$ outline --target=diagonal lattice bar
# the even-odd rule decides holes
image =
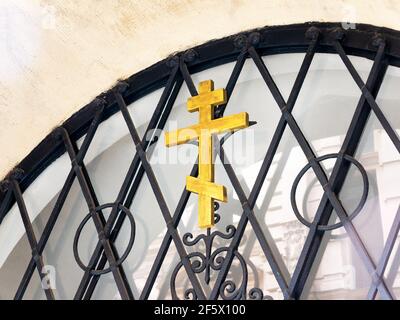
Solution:
[[[93,221],[101,243],[107,256],[108,261],[118,289],[122,299],[133,299],[133,295],[123,270],[122,266],[117,264],[118,256],[116,249],[105,233],[105,228],[106,222],[101,212],[96,209],[99,205],[84,164],[77,162],[77,154],[67,131],[63,128],[59,128],[59,133],[62,137],[76,175]]]
[[[244,211],[244,216],[246,216],[252,227],[267,260],[283,293],[284,296],[287,296],[288,290],[288,283],[289,273],[280,255],[275,255],[274,252],[279,252],[274,242],[269,243],[265,236],[265,230],[262,229],[255,215],[252,207],[250,207],[249,201],[236,175],[232,166],[223,149],[222,144],[220,144],[217,152],[220,157],[222,163],[238,197]],[[245,227],[244,225],[239,223],[237,230],[242,232],[236,232],[234,237],[224,259],[224,264],[219,273],[213,292],[214,293],[220,292],[221,286],[225,280],[230,268],[233,259],[244,233]]]
[[[368,87],[364,83],[344,51],[344,50],[339,41],[335,41],[334,45],[338,53],[354,80],[362,92],[364,97],[375,114],[397,150],[400,154],[400,140],[396,132],[393,128],[376,102],[375,98],[371,93]],[[368,294],[368,298],[372,299],[376,297],[378,286],[383,282],[383,275],[397,236],[400,228],[400,214],[398,209],[394,220],[381,258],[376,270],[372,285],[373,289],[371,288]]]
[[[131,186],[128,194],[124,203],[124,207],[130,207],[136,193],[138,189],[143,176],[145,172],[142,165],[141,167],[140,163],[136,172],[134,180]],[[178,79],[166,107],[166,111],[162,114],[160,122],[156,125],[158,129],[162,129],[165,124],[172,106],[177,96],[183,80],[182,79]],[[112,239],[116,239],[118,235],[123,223],[125,218],[125,213],[121,212],[112,231],[111,236]],[[88,288],[84,298],[86,299],[90,299],[99,278],[99,276],[94,276],[91,281]],[[102,269],[104,266],[106,261],[105,257],[103,253],[97,269]],[[150,121],[149,128],[152,124]],[[147,142],[142,142],[146,145]],[[147,145],[150,146],[151,142]]]
[[[276,129],[263,161],[247,203],[245,203],[247,209],[245,209],[240,219],[235,236],[230,245],[229,248],[230,255],[226,257],[224,263],[218,276],[216,284],[210,296],[211,299],[217,299],[219,295],[219,288],[225,280],[226,277],[233,259],[233,253],[239,244],[243,235],[249,219],[249,216],[254,216],[251,214],[265,179],[268,173],[277,149],[286,126],[286,122],[283,115],[279,121]],[[291,110],[294,106],[302,85],[312,61],[318,41],[318,34],[315,34],[309,46],[290,94],[288,102],[288,110]],[[274,274],[285,298],[288,296],[288,287],[286,278],[284,273],[274,272]],[[258,222],[252,219],[252,226],[257,228]],[[274,260],[271,256],[269,260],[273,263],[272,268],[275,268]],[[263,249],[267,250],[266,241],[265,239],[264,247]],[[254,47],[250,47],[249,51]]]
[[[47,300],[54,300],[55,298],[52,288],[43,288],[43,281],[47,279],[45,279],[46,275],[43,270],[44,270],[44,263],[42,255],[38,250],[38,245],[34,231],[27,210],[22,194],[21,190],[18,183],[14,177],[11,177],[10,182],[20,213],[26,232],[29,244],[31,248],[32,252],[32,258],[39,274],[40,278],[42,282],[41,284],[46,296]]]
[[[206,297],[196,276],[192,268],[188,255],[179,235],[178,231],[173,224],[173,220],[154,173],[146,157],[146,153],[143,149],[139,136],[128,111],[124,100],[120,92],[116,91],[114,93],[118,104],[120,108],[136,148],[137,153],[138,153],[149,181],[167,227],[167,232],[171,235],[183,265],[195,292],[197,298],[204,301]],[[124,90],[124,84],[121,84],[120,90]]]
[[[63,206],[76,176],[73,168],[71,168],[50,215],[38,243],[37,250],[39,254],[42,254]],[[93,119],[79,151],[77,155],[77,163],[82,163],[87,151],[96,131],[101,119],[103,110],[103,103],[97,100],[96,102],[100,108],[96,113],[94,119]],[[18,300],[22,299],[35,269],[35,261],[32,257],[25,272],[15,295],[15,299]]]
[[[166,254],[168,251],[172,239],[171,235],[167,233],[164,238],[161,244],[160,249],[153,264],[139,299],[147,299],[154,284]],[[227,84],[226,88],[227,94],[227,102],[229,100],[239,76],[244,64],[246,57],[246,51],[242,51],[239,55]],[[175,228],[177,228],[186,205],[191,193],[185,187],[182,192],[181,196],[176,209],[173,215],[173,224]],[[197,95],[197,91],[190,76],[186,65],[180,61],[180,69],[183,77],[188,86],[194,88],[193,95]],[[190,173],[190,176],[196,177],[198,173],[198,158]],[[222,116],[225,106],[220,105],[220,109],[219,116]]]
[[[376,267],[369,254],[366,248],[353,225],[349,219],[345,209],[344,208],[337,195],[332,189],[325,172],[318,162],[314,153],[308,142],[291,113],[287,109],[286,104],[281,94],[264,63],[254,49],[250,51],[250,53],[280,109],[286,120],[299,145],[309,162],[315,174],[331,204],[335,210],[339,218],[364,264],[372,277],[376,276],[375,271]],[[392,296],[386,284],[382,281],[379,287],[382,295],[391,297]]]
[[[8,189],[7,187],[3,190],[0,188],[1,191],[6,192],[5,196],[1,203],[0,204],[0,219],[4,218],[7,211],[8,204],[12,201],[11,198],[13,197],[13,193],[11,189]],[[1,183],[0,186],[1,188]]]
[[[309,232],[294,272],[290,287],[291,296],[296,299],[300,298],[315,258],[320,247],[324,232],[318,229],[318,225],[326,225],[330,218],[333,208],[328,200],[327,196],[323,195],[322,199],[315,215],[312,227]],[[361,95],[342,146],[340,152],[351,156],[355,154],[360,139],[369,117],[370,112],[370,108],[363,95]],[[375,95],[377,95],[386,70],[386,65],[383,61],[385,49],[385,45],[383,41],[379,47],[367,81],[367,86],[372,89]],[[349,162],[343,161],[339,158],[334,165],[329,181],[334,191],[339,193],[345,181],[349,168]]]
[[[358,87],[359,87],[363,95],[388,135],[398,152],[400,153],[400,140],[396,132],[393,128],[376,102],[374,97],[359,75],[349,59],[345,53],[344,50],[339,41],[335,41],[334,45],[338,53]]]
[[[257,212],[264,214],[268,212],[268,208],[272,205],[273,198],[275,194],[276,189],[280,181],[282,176],[290,154],[291,149],[294,147],[294,143],[286,143],[282,149],[280,153],[279,160],[274,167],[272,174],[268,180],[268,187],[262,201],[261,205],[257,208]],[[255,233],[249,233],[247,240],[244,244],[244,248],[242,250],[242,255],[249,260],[255,243],[258,239]],[[267,239],[274,239],[273,235],[269,230],[268,224],[261,217],[256,219],[261,226],[266,238]],[[287,275],[285,278],[288,286],[290,279],[290,274],[288,270],[287,271]],[[279,250],[273,251],[280,255],[280,251]],[[275,240],[271,240],[271,244],[275,244]],[[283,264],[285,270],[287,269],[286,264]]]
[[[153,129],[162,129],[164,126],[180,88],[182,81],[178,79],[176,84],[178,68],[174,68],[169,78],[144,135],[142,143],[146,151],[150,146],[153,139],[147,140],[147,136]],[[125,207],[129,208],[143,176],[144,172],[139,155],[136,153],[132,161],[120,190],[115,203],[124,203]],[[74,299],[90,299],[101,275],[93,275],[87,270],[82,278]],[[106,229],[107,234],[114,243],[123,224],[126,216],[124,212],[119,212],[113,209],[107,222]],[[98,270],[104,269],[107,259],[101,244],[98,244],[90,260],[89,265]],[[114,229],[110,229],[115,224]]]
[[[376,271],[376,275],[379,281],[373,281],[370,287],[367,297],[371,300],[375,299],[378,292],[378,287],[382,280],[388,263],[396,241],[399,234],[400,226],[400,205],[397,211],[386,241],[382,254],[377,266]]]
[[[184,62],[184,58],[181,56],[179,60],[179,68],[183,78],[187,86],[189,91],[192,96],[196,96],[198,93],[196,88],[190,76],[186,63]]]

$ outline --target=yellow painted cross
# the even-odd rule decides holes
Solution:
[[[208,80],[199,83],[199,94],[188,99],[187,106],[189,112],[199,111],[199,124],[191,126],[171,132],[166,133],[165,137],[166,147],[183,144],[195,139],[199,139],[199,171],[197,179],[188,175],[186,182],[186,187],[188,191],[199,194],[199,219],[198,223],[200,228],[207,228],[214,225],[214,200],[226,202],[227,198],[226,188],[222,185],[214,184],[213,142],[212,135],[244,128],[249,126],[248,114],[245,112],[216,119],[214,119],[214,107],[227,102],[226,93],[226,89],[220,89],[214,90],[214,84],[212,80]]]

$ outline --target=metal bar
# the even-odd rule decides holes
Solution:
[[[197,89],[196,88],[191,78],[187,67],[185,63],[184,62],[182,55],[179,60],[179,67],[184,80],[186,84],[191,95],[194,96],[198,95]]]
[[[150,271],[149,276],[147,280],[140,296],[140,299],[143,300],[148,298],[166,254],[168,251],[172,238],[167,232],[163,240],[158,253]],[[236,84],[246,58],[246,51],[242,51],[239,55],[234,67],[233,71],[229,79],[226,87],[227,93],[227,103],[228,103],[233,90]],[[176,229],[183,213],[183,212],[191,193],[184,188],[173,216],[173,224]],[[195,164],[192,169],[190,175],[194,177],[198,175],[198,168],[197,159]],[[218,107],[220,110],[216,111],[217,117],[221,117],[226,107],[226,104]],[[186,79],[187,83],[192,83],[194,85],[186,67],[180,67],[181,69],[186,70]],[[191,95],[195,95],[198,93],[193,91]]]
[[[225,153],[221,144],[220,147],[217,151],[220,157],[222,163],[241,203],[245,214],[250,222],[266,258],[284,295],[287,296],[288,292],[288,284],[287,280],[289,277],[289,273],[283,261],[281,256],[274,255],[274,252],[279,252],[275,243],[268,243],[263,231],[254,214],[253,209],[254,205],[251,206],[230,163],[225,154]],[[225,261],[232,261],[236,250],[237,250],[244,232],[245,228],[240,228],[241,233],[237,232],[231,242],[235,244],[229,247],[225,257]],[[218,276],[215,286],[219,291],[222,283],[221,280],[223,279],[222,274],[226,276],[229,271],[230,265],[226,262],[220,270],[221,278]]]
[[[163,129],[183,82],[181,78],[177,79],[177,67],[172,73],[161,97],[159,101],[143,137],[142,142],[144,148],[147,152],[151,145],[152,139],[146,141],[148,132],[154,129]],[[136,153],[132,162],[131,168],[128,173],[127,176],[117,200],[118,202],[122,202],[126,197],[124,204],[125,207],[129,208],[137,191],[143,176],[144,172],[139,155]],[[109,238],[113,241],[115,241],[126,217],[125,213],[120,212],[114,227]],[[84,298],[89,300],[95,288],[100,276],[92,276],[89,285],[85,279],[84,287],[88,287],[87,288]],[[100,246],[100,251],[96,249],[94,254],[96,255],[97,270],[103,269],[107,260]],[[80,293],[79,290],[75,298],[80,298],[84,291],[83,289]],[[128,195],[125,194],[129,191]],[[129,185],[129,188],[125,187]]]
[[[263,218],[265,217],[272,202],[277,186],[280,181],[287,163],[291,150],[293,147],[293,143],[287,143],[281,151],[280,154],[279,160],[273,170],[272,175],[269,180],[269,187],[266,191],[261,204],[257,209],[258,212],[262,213],[262,216],[258,217],[257,216],[257,220],[264,232],[266,239],[271,239],[271,241],[275,241],[271,233],[269,232],[267,224]],[[255,234],[250,234],[248,237],[241,255],[245,258],[250,259],[252,250],[253,250],[255,242],[257,238]],[[290,279],[289,270],[285,279]],[[273,253],[280,254],[280,250],[271,252]]]
[[[359,255],[371,276],[374,278],[376,267],[353,225],[348,218],[346,211],[338,198],[336,193],[332,191],[331,186],[329,185],[327,176],[320,164],[315,159],[316,157],[308,142],[291,113],[287,109],[286,105],[283,98],[263,61],[254,50],[250,50],[250,54],[254,60],[267,85],[275,99],[290,128],[312,168],[324,191],[342,223]],[[391,297],[391,293],[383,280],[380,284],[379,289],[382,294],[383,295]]]
[[[174,85],[178,70],[178,67],[173,69],[151,119],[147,128],[142,142],[144,143],[145,149],[149,147],[152,141],[146,141],[146,138],[149,131],[156,128],[157,122],[162,115],[164,107],[170,96],[173,88],[177,95],[176,85],[174,89]],[[139,175],[139,170],[142,170],[139,155],[136,153],[132,161],[120,190],[115,203],[122,203],[130,189],[134,178],[140,182],[143,175],[143,172]],[[75,295],[74,299],[90,299],[99,279],[99,275],[92,276],[89,271],[85,271]],[[114,242],[122,225],[125,218],[125,214],[119,211],[117,207],[112,209],[112,210],[106,225],[105,230],[106,235],[110,237],[111,241]],[[89,265],[97,270],[103,269],[107,261],[103,248],[100,243],[98,243],[90,259]],[[118,217],[118,221],[113,230],[118,230],[111,238],[111,229]],[[128,208],[130,207],[133,196],[129,201],[125,201],[124,206]]]
[[[142,300],[148,299],[149,296],[159,272],[162,264],[167,253],[170,245],[172,241],[172,236],[168,233],[166,233],[161,244],[160,248],[154,261],[139,299]],[[177,228],[185,208],[188,201],[191,193],[184,188],[173,216],[173,227]],[[191,170],[190,176],[196,177],[198,173],[198,166],[196,163]]]
[[[259,71],[271,93],[274,99],[278,105],[285,119],[291,130],[295,136],[307,159],[310,161],[315,158],[315,155],[307,140],[301,131],[295,120],[292,115],[289,111],[285,101],[263,61],[253,47],[249,48],[249,53],[256,65]],[[319,172],[318,165],[314,165],[314,166]],[[323,174],[321,171],[319,174]]]
[[[12,201],[13,194],[12,190],[9,189],[7,190],[2,191],[7,193],[6,194],[4,198],[1,203],[0,208],[0,220],[1,222],[3,217],[4,218],[7,213],[6,211],[8,208],[9,203]]]
[[[345,53],[344,50],[339,41],[335,41],[334,46],[345,65],[359,88],[372,109],[391,140],[399,153],[400,153],[400,140],[396,131],[392,127],[383,113],[377,104],[374,97],[366,86],[349,59]]]
[[[230,77],[226,86],[227,99],[226,103],[215,108],[215,118],[217,118],[222,117],[224,113],[234,88],[236,84],[242,70],[247,57],[247,50],[243,50],[239,55],[236,62]]]
[[[18,182],[13,178],[11,178],[10,181],[16,200],[20,213],[26,232],[27,236],[32,252],[32,256],[34,259],[37,270],[42,281],[46,278],[46,274],[43,273],[44,263],[42,255],[38,253],[38,246],[37,242],[31,222],[29,217],[23,197]],[[48,300],[56,300],[52,289],[48,288],[44,288],[42,287]]]
[[[317,229],[317,225],[326,225],[330,218],[333,208],[324,194],[316,213],[313,223],[306,240],[294,272],[290,286],[291,297],[295,299],[299,299],[303,290],[324,235],[324,232]],[[342,146],[340,152],[351,156],[355,154],[361,136],[368,120],[371,109],[362,94],[361,95]],[[373,90],[375,95],[377,95],[386,70],[386,66],[382,66],[382,61],[384,57],[385,46],[383,43],[378,49],[374,62],[369,74],[367,82],[367,86]],[[336,193],[339,193],[343,185],[349,169],[349,164],[345,161],[341,161],[341,159],[337,159],[332,171],[329,182]]]
[[[57,220],[75,178],[75,173],[73,168],[71,168],[69,173],[57,199],[52,211],[43,231],[38,243],[38,253],[42,254],[45,247],[55,224]],[[102,106],[96,113],[85,137],[81,147],[77,155],[77,162],[81,163],[86,154],[90,144],[101,120],[103,110]],[[21,281],[15,296],[14,299],[18,300],[22,299],[33,273],[35,266],[35,262],[32,256]]]
[[[119,92],[115,92],[115,96],[129,130],[137,151],[140,157],[146,174],[148,178],[161,211],[166,224],[168,233],[170,233],[181,259],[183,265],[190,280],[198,299],[205,300],[206,298],[199,282],[191,267],[191,263],[189,259],[185,248],[180,238],[178,231],[173,225],[173,220],[153,171],[147,159],[141,143],[141,141],[134,125],[122,96]]]
[[[379,281],[378,283],[373,281],[371,284],[367,297],[371,300],[375,299],[378,292],[378,285],[382,280],[385,271],[391,254],[398,236],[400,228],[400,205],[397,211],[391,228],[389,232],[387,240],[376,270],[376,274]]]
[[[122,267],[116,264],[117,258],[117,254],[115,249],[108,238],[105,235],[104,230],[105,222],[100,212],[97,212],[95,208],[99,205],[85,168],[84,164],[78,164],[76,160],[76,154],[74,147],[66,130],[62,128],[61,131],[65,146],[71,159],[71,163],[74,169],[83,193],[85,199],[87,203],[89,211],[90,212],[100,240],[106,253],[116,284],[122,299],[134,299],[129,285],[123,272]]]
[[[286,127],[286,120],[282,115],[281,117],[267,151],[253,187],[250,194],[248,203],[250,208],[253,209],[265,179],[267,175],[280,142],[284,131]],[[292,110],[294,106],[303,83],[314,56],[315,50],[319,39],[317,38],[312,40],[308,48],[290,94],[288,101],[288,110]],[[213,290],[210,297],[212,299],[217,299],[219,295],[219,289],[226,277],[233,259],[233,256],[230,255],[231,259],[225,259],[224,263],[219,273]],[[248,221],[248,217],[245,211],[244,211],[238,224],[236,232],[239,235],[243,235],[245,229]],[[234,252],[235,248],[239,245],[242,236],[237,236],[230,242],[229,251]],[[284,297],[287,296],[285,281],[278,282],[281,287]],[[288,278],[284,273],[282,276]]]
[[[135,176],[135,178],[124,204],[125,207],[130,207],[132,203],[134,197],[138,189],[143,176],[145,171],[142,166],[140,166]],[[181,87],[183,80],[179,79],[171,95],[170,99],[166,108],[168,110],[163,113],[161,117],[161,121],[157,124],[157,128],[163,129],[170,112],[170,109],[175,101]],[[125,213],[121,212],[120,216],[119,216],[111,235],[111,239],[116,239],[121,228],[125,218]],[[85,299],[89,299],[91,297],[91,293],[95,286],[98,278],[96,275],[92,280],[85,295]],[[103,253],[101,260],[97,268],[98,269],[102,268],[102,267],[106,261]],[[151,145],[149,142],[149,147]],[[145,151],[148,152],[148,150]]]

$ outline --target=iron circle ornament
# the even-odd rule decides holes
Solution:
[[[357,206],[354,210],[348,217],[349,221],[353,220],[361,211],[367,199],[369,188],[369,182],[367,174],[364,168],[361,163],[354,158],[346,154],[332,153],[317,157],[304,166],[298,174],[293,182],[290,196],[291,202],[292,207],[295,215],[300,222],[307,227],[311,229],[312,223],[306,219],[300,214],[296,201],[296,193],[298,185],[301,179],[304,175],[312,166],[313,161],[319,163],[328,159],[338,158],[341,157],[355,166],[360,172],[362,177],[363,183],[363,192],[360,200]],[[317,228],[320,231],[331,231],[339,228],[343,226],[343,222],[338,222],[331,225],[318,225]]]
[[[112,271],[112,265],[106,268],[101,270],[95,270],[91,268],[91,266],[84,264],[79,255],[78,247],[79,239],[83,229],[86,224],[92,217],[93,212],[98,212],[104,209],[108,208],[112,208],[118,205],[118,209],[125,213],[129,220],[131,225],[130,232],[130,236],[129,241],[127,247],[124,252],[121,256],[115,263],[116,267],[120,266],[125,260],[129,254],[133,246],[135,237],[136,226],[134,218],[130,210],[121,204],[115,203],[108,203],[97,207],[91,212],[86,215],[78,227],[74,237],[73,247],[73,251],[75,259],[80,268],[86,272],[90,272],[91,275],[96,276],[102,275],[108,273]]]

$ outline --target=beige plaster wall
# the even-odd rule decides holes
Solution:
[[[82,0],[78,1],[50,0],[0,0],[0,149],[2,153],[0,159],[0,178],[28,154],[54,127],[60,124],[101,92],[111,87],[118,79],[125,78],[164,58],[173,52],[182,50],[215,38],[219,38],[245,30],[270,25],[278,25],[314,21],[328,22],[347,21],[377,25],[400,30],[400,0],[386,0],[321,1],[313,0],[192,0],[188,1],[180,0]]]

